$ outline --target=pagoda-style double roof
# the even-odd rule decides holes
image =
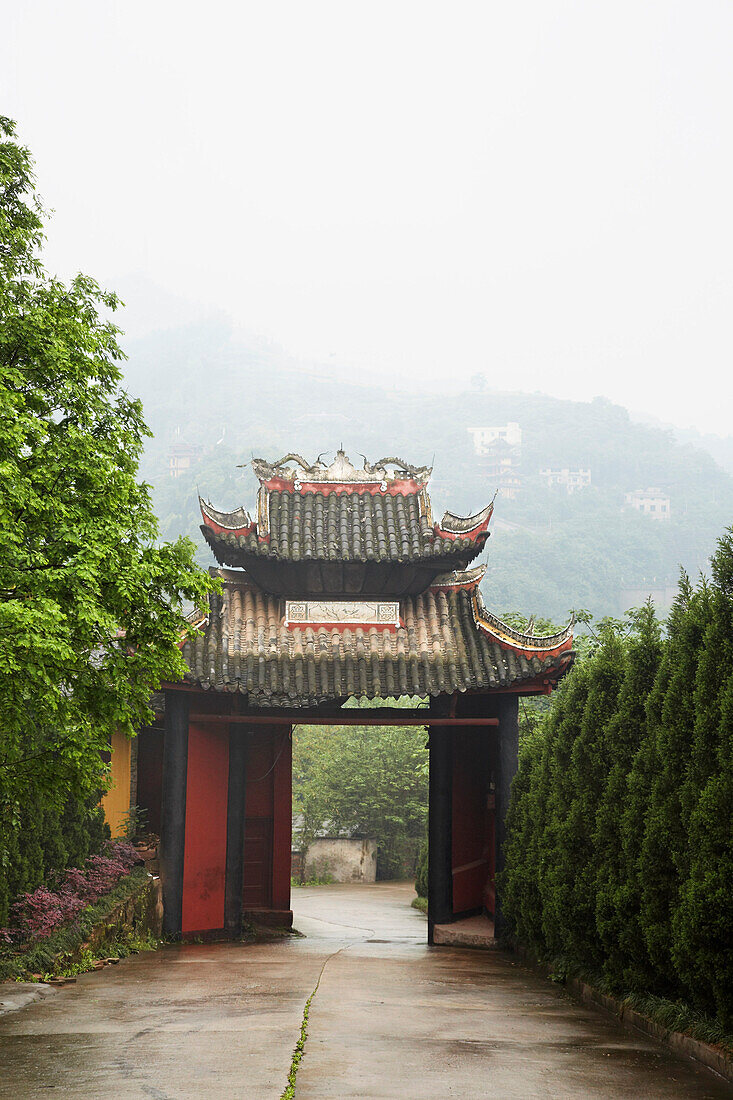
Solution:
[[[403,596],[397,601],[325,599],[314,601],[291,601],[263,591],[248,575],[228,570],[211,570],[222,582],[222,594],[212,596],[208,615],[182,646],[190,683],[204,689],[245,694],[250,707],[309,707],[354,696],[365,698],[438,695],[472,691],[500,691],[549,692],[572,664],[572,624],[556,635],[541,637],[520,633],[486,612],[478,587],[484,568],[437,577],[424,593]]]
[[[272,464],[256,458],[251,463],[260,483],[256,516],[251,516],[243,507],[224,513],[200,498],[203,533],[219,564],[246,569],[251,578],[271,594],[296,596],[317,593],[336,593],[357,595],[420,594],[440,572],[464,569],[481,552],[488,537],[493,503],[474,516],[460,517],[446,511],[440,523],[434,522],[427,487],[432,469],[412,466],[396,458],[385,458],[357,469],[341,449],[329,466],[317,460],[313,465],[294,453]]]
[[[545,638],[518,632],[485,610],[478,585],[486,567],[466,568],[485,545],[493,504],[465,519],[446,512],[439,525],[433,521],[427,487],[432,470],[389,457],[356,469],[341,449],[330,465],[291,454],[273,465],[257,458],[252,464],[260,483],[256,518],[244,511],[220,512],[201,499],[202,530],[220,564],[239,568],[211,570],[222,582],[222,594],[211,595],[208,610],[182,644],[190,684],[206,690],[244,694],[250,707],[311,707],[327,703],[338,704],[351,696],[364,698],[453,695],[457,692],[549,692],[573,662],[572,626]]]

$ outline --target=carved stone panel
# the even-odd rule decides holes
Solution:
[[[399,626],[399,602],[380,600],[351,600],[335,599],[333,600],[286,600],[285,620],[288,625],[302,624],[307,625],[332,624],[357,625]]]

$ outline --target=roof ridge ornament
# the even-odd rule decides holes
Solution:
[[[277,479],[301,483],[382,483],[407,478],[426,486],[432,473],[432,467],[411,465],[398,458],[387,457],[370,464],[364,455],[364,466],[360,469],[356,468],[344,450],[340,448],[335,452],[334,461],[327,466],[319,455],[315,463],[310,464],[300,454],[292,453],[273,463],[257,458],[252,459],[251,464],[256,475],[261,482]],[[390,465],[396,469],[389,470]]]

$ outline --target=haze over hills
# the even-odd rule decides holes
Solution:
[[[452,390],[449,366],[443,395],[406,387],[396,374],[388,385],[346,382],[329,368],[309,372],[267,341],[235,340],[225,321],[209,320],[127,341],[126,386],[143,400],[146,418],[153,432],[141,469],[154,488],[154,501],[165,539],[187,533],[197,544],[202,564],[213,560],[200,534],[196,489],[222,509],[254,505],[256,482],[247,462],[253,455],[274,459],[294,450],[310,460],[343,445],[355,464],[392,454],[414,464],[433,464],[432,499],[438,516],[446,506],[462,515],[480,510],[497,490],[476,455],[468,428],[517,422],[522,429],[521,491],[515,500],[499,495],[486,556],[488,571],[483,585],[486,602],[494,611],[514,610],[564,620],[570,608],[589,608],[595,615],[618,614],[651,590],[675,584],[681,565],[693,575],[705,569],[717,537],[733,518],[733,478],[701,449],[678,441],[672,431],[633,421],[626,410],[604,399],[581,403],[509,390],[515,379],[497,374],[476,378],[468,391]],[[624,504],[625,492],[652,487],[670,495],[671,520],[657,522]],[[591,485],[569,496],[561,486],[548,487],[538,470],[545,467],[591,468]],[[174,479],[168,466],[173,453],[184,456],[191,466]]]

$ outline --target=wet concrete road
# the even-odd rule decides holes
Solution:
[[[306,1051],[297,1077],[297,1100],[392,1098],[426,1100],[497,1098],[712,1098],[731,1097],[733,1089],[710,1073],[676,1060],[651,1042],[626,1032],[599,1012],[574,1004],[563,992],[499,953],[425,947],[425,919],[409,907],[410,887],[379,884],[371,887],[336,886],[294,891],[295,922],[307,938],[256,946],[226,945],[169,947],[123,961],[116,967],[83,976],[45,1000],[0,1019],[0,1097],[17,1100],[54,1094],[77,1098],[235,1098],[243,1100],[278,1100],[284,1090],[306,998],[318,987],[311,1005]]]

